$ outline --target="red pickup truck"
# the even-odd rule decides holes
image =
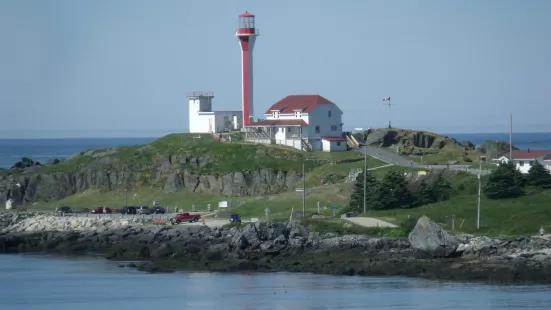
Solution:
[[[171,224],[173,225],[178,224],[182,222],[190,222],[190,223],[199,221],[201,219],[201,215],[199,214],[191,214],[187,212],[183,213],[181,213],[175,216],[171,219]]]

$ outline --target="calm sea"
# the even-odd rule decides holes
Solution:
[[[157,138],[88,138],[84,139],[0,139],[0,168],[7,168],[22,157],[30,157],[40,162],[45,162],[51,158],[63,159],[84,150],[98,148],[148,143]],[[551,133],[516,133],[513,137],[513,144],[522,149],[551,149]],[[479,144],[487,140],[498,140],[509,141],[509,137],[507,133],[493,133],[491,134],[444,134],[461,141],[467,140],[477,144]]]
[[[279,273],[273,274],[234,274],[200,273],[149,274],[118,268],[116,263],[97,258],[62,259],[43,256],[0,255],[0,310],[86,310],[109,309],[125,310],[178,309],[221,309],[225,310],[242,309],[295,309],[299,310],[320,309],[414,309],[433,310],[470,309],[475,310],[498,309],[551,309],[551,286],[511,286],[505,287],[468,283],[449,283],[417,279],[393,277],[358,277]]]

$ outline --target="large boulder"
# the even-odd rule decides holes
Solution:
[[[409,235],[408,239],[414,249],[426,255],[434,257],[448,257],[454,255],[459,245],[458,240],[453,236],[449,235],[447,231],[431,220],[426,216],[422,216],[417,222],[414,228]]]

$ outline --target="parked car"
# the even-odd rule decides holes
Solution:
[[[179,224],[182,222],[190,222],[190,223],[199,221],[200,218],[201,220],[201,215],[199,214],[191,214],[187,212],[183,213],[181,213],[175,216],[171,219],[171,223],[172,225]]]
[[[153,214],[165,214],[166,212],[166,210],[164,208],[157,206],[150,208],[150,213]]]
[[[229,221],[232,222],[236,222],[241,223],[241,219],[240,214],[231,214],[229,218]]]
[[[106,207],[96,207],[98,208],[94,208],[91,212],[91,214],[111,214],[112,212],[112,210],[110,208]]]
[[[62,206],[58,208],[57,208],[56,212],[59,214],[68,213],[73,213],[72,208],[68,206]]]
[[[127,206],[125,207],[124,207],[119,210],[120,214],[137,214],[137,208],[132,206]]]
[[[139,206],[137,209],[137,214],[143,214],[147,215],[151,213],[149,207],[145,206]]]

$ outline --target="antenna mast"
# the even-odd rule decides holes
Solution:
[[[389,123],[388,128],[392,128],[391,123],[391,97],[386,97],[382,99],[383,103],[383,104],[388,106],[389,114]]]

